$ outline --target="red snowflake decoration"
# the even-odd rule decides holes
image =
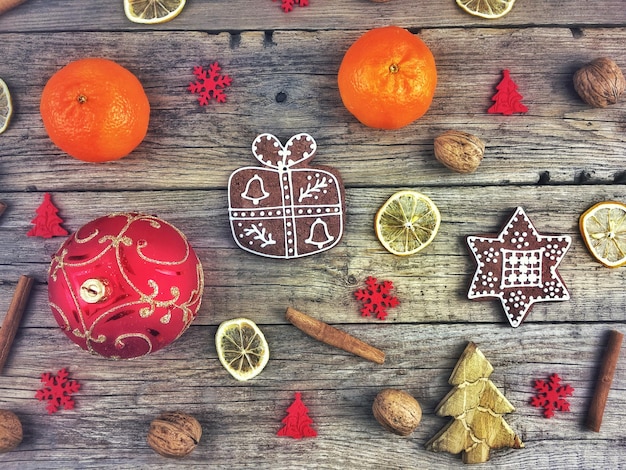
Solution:
[[[297,4],[301,7],[304,7],[309,5],[309,0],[281,0],[281,7],[284,12],[287,13],[292,11],[295,4]],[[278,0],[274,0],[272,1],[276,1]]]
[[[188,89],[191,93],[195,93],[199,94],[198,101],[201,106],[208,105],[212,98],[219,103],[223,103],[227,100],[223,88],[231,85],[232,79],[227,75],[220,75],[221,69],[217,61],[209,66],[208,70],[204,70],[202,66],[194,66],[193,73],[196,77],[196,82],[190,83]]]
[[[510,74],[508,70],[503,70],[503,77],[500,83],[496,86],[497,92],[492,98],[495,103],[486,111],[491,114],[499,114],[510,115],[514,113],[524,113],[528,111],[527,107],[520,102],[523,98],[521,94],[517,92],[517,84],[510,78]]]
[[[49,414],[55,413],[62,407],[67,410],[74,409],[74,402],[71,395],[80,390],[80,384],[74,380],[68,380],[68,371],[64,368],[57,372],[57,375],[55,376],[48,372],[42,374],[41,381],[46,385],[41,389],[37,390],[35,397],[39,400],[48,400],[49,402],[46,408]]]
[[[49,193],[44,193],[44,200],[36,210],[36,217],[31,220],[31,224],[35,224],[31,230],[27,232],[27,236],[32,237],[37,236],[45,238],[50,238],[56,236],[65,236],[69,233],[60,225],[64,221],[57,215],[58,210],[51,201],[51,197]]]
[[[554,417],[554,411],[561,411],[570,412],[570,405],[564,398],[572,395],[574,390],[569,384],[563,385],[560,384],[561,378],[556,374],[552,374],[547,382],[542,380],[535,380],[534,388],[537,392],[536,396],[532,398],[530,404],[535,407],[544,409],[544,417],[549,418]]]
[[[281,421],[285,426],[277,432],[277,436],[285,436],[300,439],[304,437],[317,437],[317,432],[310,425],[314,422],[308,415],[308,409],[301,400],[301,392],[296,392],[294,401],[287,409],[287,416]]]
[[[363,316],[370,316],[375,314],[378,319],[385,320],[388,314],[387,309],[395,307],[400,304],[399,299],[391,295],[391,291],[393,288],[393,283],[390,281],[377,282],[379,281],[375,278],[371,276],[366,279],[366,288],[355,291],[354,294],[357,299],[363,302],[363,307],[360,311]]]

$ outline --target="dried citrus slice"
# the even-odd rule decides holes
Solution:
[[[245,381],[254,377],[262,371],[269,359],[269,348],[266,340],[262,332],[254,322],[245,318],[237,318],[221,323],[216,334],[216,347],[219,360],[229,373],[238,380]]]
[[[626,204],[612,201],[604,201],[595,205],[582,214],[579,220],[579,228],[585,243],[590,252],[599,262],[608,267],[617,267],[626,265]]]
[[[12,102],[10,93],[8,88],[5,82],[0,78],[0,134],[4,132],[8,126],[10,120],[12,115]]]
[[[136,23],[147,24],[155,24],[167,22],[179,15],[185,6],[186,0],[124,0],[124,7],[125,13],[128,19]]]
[[[411,190],[404,190],[393,194],[378,211],[375,220],[375,229],[377,237],[386,249],[396,255],[410,255],[418,252],[426,247],[435,237],[440,225],[441,217],[438,209],[431,199],[424,195]]]
[[[499,18],[507,14],[512,8],[516,0],[456,0],[457,5],[467,12],[473,15],[489,19]]]

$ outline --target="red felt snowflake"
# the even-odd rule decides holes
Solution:
[[[304,7],[309,5],[309,0],[281,0],[281,7],[285,13],[291,12],[292,11],[295,4],[297,4],[301,7]],[[272,1],[276,1],[278,0],[274,0]]]
[[[287,416],[281,421],[285,426],[277,432],[277,436],[285,436],[297,439],[305,437],[317,437],[317,432],[310,425],[314,422],[308,415],[308,409],[301,400],[301,392],[296,392],[294,401],[287,409]]]
[[[554,411],[570,411],[569,404],[564,398],[572,395],[574,390],[569,384],[563,385],[560,384],[561,378],[556,374],[552,374],[547,382],[542,380],[535,380],[534,388],[537,392],[536,396],[532,398],[530,404],[533,406],[544,409],[544,417],[549,418],[554,417]]]
[[[220,75],[221,69],[217,61],[209,66],[208,70],[204,70],[202,66],[195,66],[193,72],[197,80],[189,85],[188,89],[191,93],[195,93],[199,94],[198,100],[201,106],[208,105],[212,98],[217,102],[222,103],[226,101],[226,97],[223,88],[231,85],[232,79],[227,75]]]
[[[498,114],[510,115],[514,113],[524,113],[528,111],[528,108],[520,102],[523,98],[521,94],[517,92],[517,84],[510,78],[510,74],[508,70],[503,70],[503,77],[500,83],[496,86],[497,92],[492,98],[495,103],[486,111],[491,114]]]
[[[37,390],[35,397],[39,400],[48,400],[49,402],[46,408],[49,414],[55,413],[61,407],[67,410],[74,409],[74,402],[71,395],[80,390],[80,384],[74,380],[68,380],[68,371],[64,368],[57,372],[57,375],[55,376],[48,372],[42,374],[41,381],[46,385],[41,389]]]
[[[388,314],[387,308],[393,308],[400,304],[400,300],[390,293],[393,288],[393,283],[389,281],[378,282],[378,280],[371,276],[366,279],[366,288],[355,291],[354,294],[357,299],[363,302],[363,307],[360,311],[363,316],[370,316],[374,313],[378,319],[385,320]]]
[[[64,236],[69,234],[60,224],[64,221],[57,215],[58,210],[51,201],[51,197],[49,193],[44,193],[44,200],[36,210],[36,217],[31,220],[31,224],[35,224],[31,230],[27,232],[27,236],[32,237],[37,236],[45,238],[50,238],[56,236]]]

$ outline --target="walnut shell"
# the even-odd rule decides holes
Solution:
[[[13,412],[6,410],[0,410],[0,453],[2,453],[10,451],[17,447],[21,442],[23,438],[23,432],[21,423],[18,417]]]
[[[477,137],[471,134],[461,131],[449,130],[436,137],[434,141],[434,151],[436,159],[453,171],[460,173],[470,173],[476,170],[482,161],[485,149],[485,144]]]
[[[372,409],[375,418],[383,427],[393,433],[403,436],[408,436],[415,430],[421,421],[422,413],[421,407],[416,399],[409,394],[403,391],[395,389],[383,389],[376,397],[373,404]]]
[[[608,58],[598,58],[578,70],[574,75],[574,86],[576,91],[583,101],[593,107],[603,108],[617,102],[626,89],[626,81],[622,72],[616,63],[612,60]]]
[[[202,432],[201,426],[195,418],[183,412],[165,412],[151,422],[149,431],[147,437],[147,441],[151,448],[161,455],[167,457],[183,457],[189,454],[196,446],[199,442]]]

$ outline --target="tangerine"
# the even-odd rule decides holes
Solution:
[[[101,58],[85,58],[70,63],[58,71],[49,79],[42,92],[40,110],[44,126],[53,143],[71,156],[84,161],[101,162],[120,159],[135,149],[143,140],[147,132],[150,112],[150,106],[142,85],[134,74],[114,61]]]
[[[346,108],[363,124],[370,127],[385,129],[397,129],[407,125],[424,115],[431,105],[437,82],[436,64],[431,51],[421,39],[405,29],[395,26],[387,26],[368,31],[355,41],[347,51],[339,68],[338,83],[341,98]]]

